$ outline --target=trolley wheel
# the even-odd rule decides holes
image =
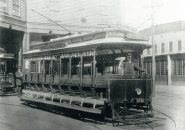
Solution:
[[[152,117],[154,117],[153,108],[152,104],[150,104],[149,107],[150,112],[151,112],[149,116]]]
[[[148,113],[148,108],[147,108],[143,111],[146,113]]]
[[[149,106],[149,110],[152,111],[153,111],[153,107],[151,103]]]
[[[111,104],[112,112],[112,123],[114,127],[116,123],[117,124],[119,125],[119,123],[120,123],[125,119],[126,113],[126,108],[127,110],[126,105],[125,101],[124,103],[123,103],[117,103],[115,102]]]
[[[114,117],[112,117],[112,125],[115,126],[117,125],[115,125],[116,123],[116,118]]]

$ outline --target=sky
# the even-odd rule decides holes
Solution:
[[[136,28],[138,30],[139,30],[150,27],[152,24],[151,13],[152,15],[152,0],[122,0],[122,10],[123,14],[122,18],[123,24]],[[154,10],[154,23],[155,25],[172,22],[179,21],[185,21],[185,0],[153,0]]]

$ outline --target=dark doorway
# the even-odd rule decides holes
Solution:
[[[18,64],[18,60],[22,59],[21,58],[20,54],[19,56],[21,49],[22,51],[22,44],[24,32],[11,29],[7,28],[0,27],[0,47],[6,49],[4,50],[8,53],[13,53],[15,57],[15,61],[17,65]]]

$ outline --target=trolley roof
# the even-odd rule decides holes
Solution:
[[[24,54],[25,57],[29,57],[35,55],[46,55],[60,53],[66,53],[81,52],[85,51],[96,50],[115,49],[119,49],[123,52],[130,50],[142,51],[144,49],[152,47],[148,44],[148,43],[147,39],[144,39],[133,34],[127,34],[124,30],[112,29],[114,30],[109,30],[85,34],[78,34],[59,38],[53,39],[52,39],[48,42],[43,42],[38,44],[34,44],[30,45],[30,51],[25,53]]]

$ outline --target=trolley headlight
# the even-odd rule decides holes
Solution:
[[[142,91],[140,88],[136,88],[135,90],[137,95],[141,95]]]

